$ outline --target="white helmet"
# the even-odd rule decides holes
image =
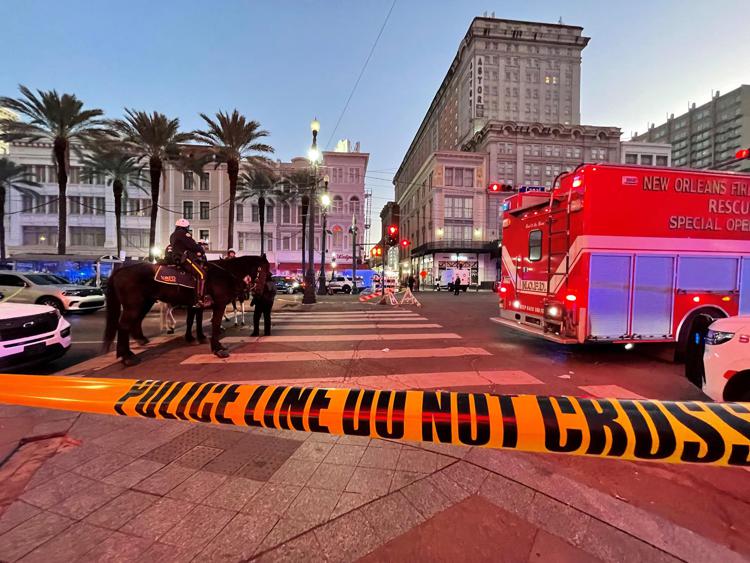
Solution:
[[[190,227],[190,223],[187,219],[183,218],[181,218],[176,221],[175,226],[177,227],[188,228]]]
[[[233,248],[229,248],[227,252],[230,253],[236,253],[235,249]]]

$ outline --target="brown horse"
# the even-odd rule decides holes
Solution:
[[[107,290],[107,318],[104,341],[104,351],[108,351],[116,335],[117,339],[117,355],[127,367],[140,362],[130,349],[129,344],[130,335],[142,345],[148,342],[142,331],[142,321],[157,300],[173,305],[184,305],[189,307],[195,302],[193,289],[160,283],[154,280],[157,266],[146,261],[118,268],[109,278]],[[269,265],[265,256],[245,256],[226,260],[208,262],[205,291],[213,299],[212,318],[211,351],[219,357],[228,357],[228,350],[219,343],[221,320],[227,305],[245,291],[249,280],[255,279],[260,268],[268,272]]]

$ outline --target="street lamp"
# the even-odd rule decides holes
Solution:
[[[315,208],[315,194],[318,178],[317,174],[321,155],[317,145],[317,136],[320,129],[320,124],[316,117],[310,124],[312,135],[312,144],[308,154],[313,176],[313,183],[311,187],[309,196],[308,219],[309,226],[308,237],[308,252],[307,269],[305,273],[305,289],[302,304],[316,304],[315,287],[314,258]]]
[[[331,203],[331,199],[328,193],[329,178],[327,174],[324,178],[324,182],[325,190],[320,198],[322,218],[321,245],[321,254],[319,280],[318,295],[325,295],[327,292],[325,276],[326,232],[327,234],[327,212]]]

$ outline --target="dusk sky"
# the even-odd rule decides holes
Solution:
[[[179,118],[185,130],[201,126],[198,113],[237,109],[269,129],[277,157],[285,160],[306,152],[310,142],[309,121],[316,115],[322,123],[321,140],[326,144],[389,8],[392,0],[364,1],[156,1],[101,2],[77,0],[26,0],[5,4],[2,13],[3,56],[0,95],[17,95],[17,84],[75,93],[89,106],[102,108],[112,118],[120,115],[123,107],[160,111]],[[362,150],[371,154],[367,183],[374,193],[374,216],[394,194],[389,179],[398,167],[473,17],[489,11],[501,18],[565,23],[584,27],[584,34],[593,38],[583,53],[581,113],[584,124],[621,126],[624,139],[672,113],[684,113],[689,103],[709,101],[712,89],[726,92],[750,80],[747,0],[672,0],[611,3],[591,0],[518,2],[398,0],[363,78],[328,148],[344,137],[361,142]]]

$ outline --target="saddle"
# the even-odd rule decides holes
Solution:
[[[195,289],[197,284],[196,279],[191,274],[176,266],[162,264],[157,267],[154,278],[155,281],[168,285],[180,286],[192,289]]]

